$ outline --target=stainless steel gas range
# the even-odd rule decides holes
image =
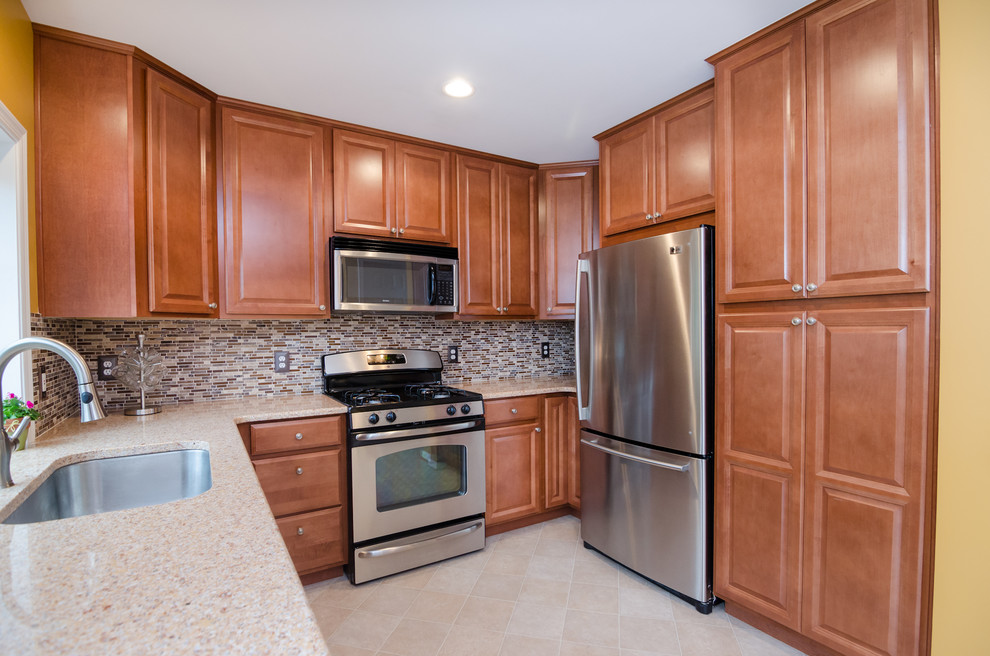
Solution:
[[[368,350],[327,354],[322,357],[323,392],[348,406],[347,448],[351,503],[349,577],[356,584],[484,548],[485,542],[485,429],[483,398],[478,394],[445,386],[441,382],[442,362],[438,352],[423,350]]]

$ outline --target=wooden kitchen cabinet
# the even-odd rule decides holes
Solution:
[[[451,244],[453,240],[453,219],[450,210],[450,155],[448,151],[345,130],[334,129],[334,226],[336,232],[382,237],[391,237]]]
[[[332,576],[346,561],[348,519],[344,501],[347,497],[347,476],[344,447],[345,419],[342,415],[251,423],[239,426],[242,438],[291,557],[300,575],[306,575],[309,582],[319,579],[322,571]]]
[[[544,472],[545,510],[568,505],[576,508],[580,507],[580,491],[579,487],[580,473],[578,456],[579,426],[577,415],[576,397],[572,395],[547,395],[544,400]]]
[[[714,182],[714,94],[712,82],[707,82],[651,110],[647,114],[596,136],[600,143],[601,187],[601,233],[603,237],[709,211],[715,207]]]
[[[577,398],[575,394],[567,394],[566,399],[566,408],[565,412],[566,422],[563,431],[567,455],[567,503],[576,510],[580,510],[581,489],[580,484],[581,480],[580,463],[580,424],[578,411]]]
[[[923,0],[840,0],[742,47],[729,49],[708,60],[715,64],[717,107],[719,252],[726,254],[718,275],[720,302],[732,302],[930,291],[931,286],[932,198],[931,68],[928,3]]]
[[[216,96],[136,48],[43,26],[35,26],[38,188],[39,299],[43,315],[65,317],[216,316],[217,288],[213,103]]]
[[[222,253],[224,277],[222,300],[223,316],[328,316],[328,256],[329,222],[326,217],[329,184],[328,130],[321,124],[296,118],[229,105],[222,106],[224,212]]]
[[[457,156],[456,161],[458,229],[461,292],[459,314],[463,316],[486,317],[535,317],[538,299],[536,268],[537,260],[537,172],[533,169],[473,157]]]
[[[598,210],[597,205],[598,167],[592,164],[577,166],[559,166],[541,167],[541,184],[539,222],[541,251],[540,266],[540,301],[539,319],[573,319],[575,310],[576,267],[578,254],[594,249],[597,239]]]
[[[720,363],[717,378],[719,405],[717,444],[715,594],[844,654],[918,654],[924,601],[920,587],[926,527],[926,469],[929,455],[928,420],[929,309],[925,308],[857,308],[723,315],[719,320]]]

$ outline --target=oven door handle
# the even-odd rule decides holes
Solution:
[[[391,431],[358,434],[354,436],[355,440],[361,442],[408,437],[429,437],[457,431],[464,431],[481,428],[483,425],[483,420],[477,420],[431,427],[427,429],[421,428],[402,429]]]
[[[470,534],[480,529],[483,525],[483,521],[478,521],[470,526],[445,534],[405,544],[377,549],[367,550],[358,550],[357,555],[358,558],[373,558],[393,555],[429,544],[456,537]]]

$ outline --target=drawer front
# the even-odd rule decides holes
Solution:
[[[342,524],[343,515],[340,507],[285,517],[277,520],[280,532],[298,573],[302,573],[324,567],[343,564],[345,549],[344,530]]]
[[[343,462],[342,450],[336,449],[332,451],[262,459],[254,462],[256,473],[267,498],[273,514],[277,517],[284,515],[314,510],[341,504],[340,482]]]
[[[336,416],[253,424],[250,425],[251,445],[251,454],[256,455],[339,445],[342,441],[343,416]]]
[[[538,395],[518,397],[492,400],[484,402],[485,409],[486,425],[491,426],[508,423],[539,421],[542,397]]]

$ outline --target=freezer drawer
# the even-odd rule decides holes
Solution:
[[[581,434],[582,538],[587,544],[629,568],[694,601],[700,611],[709,612],[712,599],[711,534],[711,498],[712,464],[710,459],[687,457],[617,441],[582,430]]]

